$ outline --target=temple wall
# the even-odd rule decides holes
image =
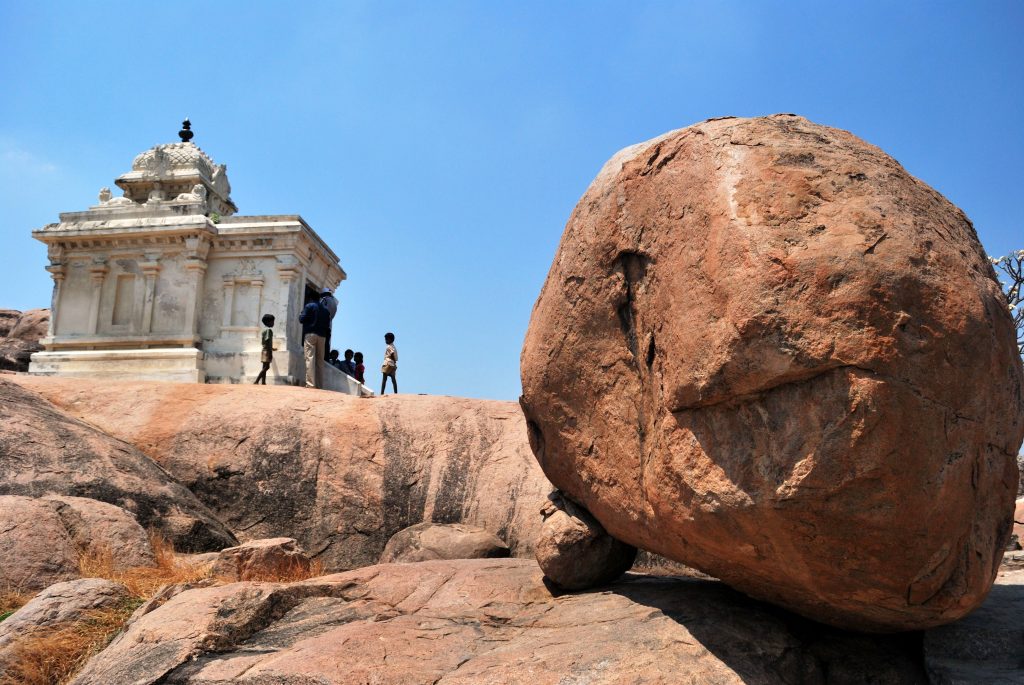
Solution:
[[[91,275],[88,269],[89,261],[85,259],[74,259],[69,262],[64,281],[59,311],[55,325],[56,334],[64,336],[87,335],[90,321],[89,316],[92,293]]]

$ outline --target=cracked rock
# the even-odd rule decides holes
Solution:
[[[606,164],[574,210],[532,315],[521,358],[524,409],[533,450],[550,482],[587,509],[614,538],[704,571],[744,592],[841,627],[880,631],[918,629],[953,621],[979,605],[991,585],[1010,532],[1017,477],[1016,456],[1024,434],[1021,363],[1003,294],[967,216],[880,150],[850,134],[791,115],[707,121],[625,149]]]
[[[610,536],[598,522],[585,510],[558,492],[553,492],[541,512],[544,522],[536,547],[535,556],[546,577],[560,588],[567,590],[581,590],[606,584],[620,577],[631,568],[637,554],[637,549]]]

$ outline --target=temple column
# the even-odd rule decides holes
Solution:
[[[45,269],[50,273],[54,283],[51,299],[51,315],[49,320],[47,336],[51,338],[55,336],[57,331],[57,316],[60,309],[60,303],[62,291],[62,284],[66,274],[66,267],[62,264],[50,264]]]
[[[139,263],[139,266],[143,273],[145,278],[145,290],[143,306],[142,334],[149,334],[152,329],[153,311],[155,300],[155,289],[157,277],[161,268],[157,258],[160,256],[153,254],[146,254],[147,261]]]
[[[105,258],[97,257],[93,261],[90,271],[92,286],[92,295],[90,303],[88,333],[92,335],[96,335],[98,331],[98,323],[103,284],[105,280],[105,277],[109,270]]]
[[[224,306],[222,324],[224,328],[232,326],[232,315],[235,280],[233,275],[225,275],[223,279],[224,289]]]
[[[185,320],[187,333],[193,336],[197,336],[200,312],[200,304],[203,298],[205,275],[207,268],[207,264],[199,260],[186,260],[185,265],[194,296],[189,298],[186,304]]]
[[[185,238],[185,266],[194,295],[186,304],[185,322],[186,332],[195,337],[199,331],[199,323],[203,299],[207,266],[206,258],[210,248],[210,243],[202,236],[196,235]]]

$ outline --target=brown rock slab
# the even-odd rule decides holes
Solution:
[[[53,506],[79,549],[85,550],[99,548],[108,549],[113,555],[113,560],[116,568],[126,568],[155,566],[156,560],[148,535],[131,513],[112,504],[82,497],[49,496],[42,498]]]
[[[280,537],[250,541],[221,551],[211,570],[214,575],[239,580],[253,580],[291,578],[310,571],[310,560],[293,538]]]
[[[953,623],[926,631],[924,637],[925,664],[932,685],[955,685],[971,683],[990,685],[1009,685],[1024,682],[1024,577],[1024,570],[1000,572],[990,593],[982,606],[967,616]]]
[[[112,553],[115,567],[124,568],[155,565],[155,558],[146,533],[130,513],[113,505],[79,497],[49,497],[0,496],[0,549],[5,551],[0,557],[0,587],[7,586],[24,589],[37,589],[79,576],[79,558],[82,553],[102,547]]]
[[[124,585],[110,580],[95,578],[85,578],[57,583],[48,587],[6,619],[0,622],[0,665],[5,662],[5,652],[17,641],[38,630],[76,621],[92,610],[116,607],[123,604],[128,598],[128,590]]]
[[[556,491],[549,496],[549,500],[541,512],[544,522],[536,547],[535,556],[546,578],[564,590],[581,590],[607,584],[617,579],[632,567],[637,555],[637,549],[614,538],[584,509]]]
[[[0,310],[0,370],[19,371],[28,371],[31,353],[42,350],[40,340],[46,336],[49,323],[49,309],[35,309],[22,312],[11,310]]]
[[[576,206],[532,315],[521,358],[524,406],[535,454],[552,483],[584,506],[616,538],[705,571],[744,592],[839,626],[872,630],[908,630],[950,622],[977,607],[988,592],[1010,533],[1009,513],[1017,490],[1016,456],[1024,434],[1022,371],[1011,319],[991,266],[965,214],[878,149],[849,134],[791,115],[710,120],[623,150],[608,162]]]
[[[601,592],[552,596],[533,560],[487,559],[380,565],[294,584],[244,583],[181,592],[133,622],[107,649],[92,659],[74,682],[78,685],[106,685],[119,682],[206,685],[221,683],[293,685],[342,685],[371,682],[378,685],[520,683],[543,685],[584,681],[591,685],[707,683],[925,683],[917,641],[895,637],[859,636],[826,627],[751,600],[716,582],[629,575]]]
[[[237,540],[190,491],[173,480],[168,473],[133,446],[66,414],[35,393],[5,379],[0,381],[0,495],[44,496],[55,495],[86,498],[115,505],[132,513],[143,528],[155,528],[168,536],[179,551],[212,551],[236,544]],[[103,518],[103,508],[98,506],[78,516]],[[121,407],[121,421],[132,415],[131,407]],[[117,538],[126,528],[110,528],[108,532]],[[31,376],[10,376],[15,380],[32,380]]]
[[[0,496],[0,558],[0,588],[9,587],[25,590],[37,590],[62,581],[79,577],[78,565],[79,549],[55,508],[47,501],[36,498],[16,496]]]
[[[378,563],[410,563],[419,561],[508,557],[510,553],[508,546],[494,534],[481,528],[460,524],[442,524],[427,522],[411,526],[398,532],[388,541]]]
[[[375,564],[389,539],[400,530],[425,521],[466,524],[491,531],[507,543],[513,556],[531,556],[540,521],[535,512],[551,488],[530,451],[522,412],[515,403],[433,396],[398,395],[368,400],[328,392],[282,386],[266,387],[101,381],[19,376],[14,381],[39,393],[69,413],[137,447],[188,488],[242,539],[291,536],[329,571]]]

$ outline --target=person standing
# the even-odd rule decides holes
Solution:
[[[261,384],[266,385],[266,376],[273,359],[273,328],[275,321],[275,317],[271,314],[265,314],[262,318],[262,322],[266,328],[261,335],[261,357],[262,369],[253,384]]]
[[[354,352],[354,378],[360,383],[365,385],[364,373],[365,369],[364,362],[364,355],[360,352]]]
[[[303,327],[303,344],[306,369],[305,386],[313,388],[322,388],[323,368],[325,361],[325,343],[330,327],[330,314],[320,300],[313,300],[306,304],[300,315],[299,320]]]
[[[353,350],[347,348],[344,352],[344,360],[340,362],[340,366],[339,367],[342,372],[351,377],[355,378],[356,375],[355,370],[355,364],[353,360],[354,354]]]
[[[381,396],[385,394],[387,379],[391,378],[394,393],[397,394],[397,382],[396,378],[398,354],[397,349],[394,344],[395,337],[393,333],[387,332],[384,337],[386,348],[384,359],[381,369],[383,375],[382,380]]]
[[[328,356],[331,349],[331,336],[333,325],[333,320],[337,312],[338,306],[338,302],[329,288],[325,287],[321,291],[320,302],[329,313],[328,328],[325,343],[325,353],[324,358],[328,361]]]

